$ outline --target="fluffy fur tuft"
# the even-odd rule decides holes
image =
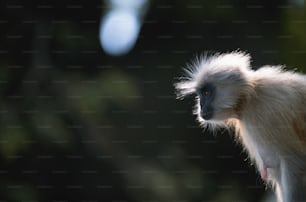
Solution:
[[[290,71],[285,71],[282,66],[265,66],[255,71],[250,68],[250,56],[242,52],[232,52],[224,54],[217,54],[210,57],[201,57],[185,70],[186,76],[179,82],[175,84],[178,98],[182,98],[190,94],[196,94],[196,103],[194,112],[201,126],[205,126],[209,125],[210,128],[223,127],[234,127],[237,134],[237,138],[242,144],[249,154],[251,160],[255,162],[257,168],[263,179],[274,187],[279,201],[280,202],[306,201],[306,187],[305,183],[306,169],[306,112],[305,108],[306,94],[306,78],[304,75]],[[213,114],[208,120],[204,119],[206,109]],[[206,97],[212,93],[207,91],[207,85],[213,86],[213,96]]]
[[[195,60],[184,69],[185,76],[180,79],[182,80],[174,85],[177,91],[177,97],[182,98],[187,95],[195,93],[195,89],[201,82],[201,81],[208,77],[212,74],[219,72],[224,71],[224,73],[228,73],[238,71],[236,70],[245,72],[250,69],[250,58],[249,54],[239,51],[235,51],[237,52],[232,52],[228,54],[216,54],[212,56],[203,55],[195,58]]]

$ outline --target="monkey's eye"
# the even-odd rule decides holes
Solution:
[[[211,95],[211,91],[207,89],[203,91],[202,90],[202,95],[206,97],[212,96]]]
[[[202,96],[209,97],[210,97],[212,93],[210,88],[206,87],[204,87],[201,91]]]
[[[204,97],[209,98],[213,96],[214,92],[214,87],[208,84],[204,86],[200,89],[199,90],[199,94]]]

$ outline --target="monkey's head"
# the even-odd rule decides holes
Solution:
[[[233,53],[222,54],[218,54],[208,57],[201,57],[194,62],[185,70],[187,75],[179,82],[175,84],[178,98],[182,98],[190,94],[196,94],[196,99],[195,114],[196,114],[200,123],[221,123],[232,118],[239,118],[239,111],[243,103],[241,101],[242,97],[247,93],[249,84],[247,80],[247,75],[252,71],[250,68],[250,56],[241,52],[231,52]]]

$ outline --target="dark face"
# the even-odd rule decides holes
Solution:
[[[197,95],[199,96],[200,112],[201,117],[206,120],[211,120],[209,119],[213,118],[214,112],[214,110],[212,106],[212,103],[215,97],[216,93],[216,89],[213,85],[209,84],[205,84],[197,90]]]

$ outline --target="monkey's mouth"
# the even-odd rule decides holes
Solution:
[[[201,111],[201,114],[200,114],[203,119],[205,120],[209,120],[213,118],[213,112],[211,111],[203,111],[205,112]]]

